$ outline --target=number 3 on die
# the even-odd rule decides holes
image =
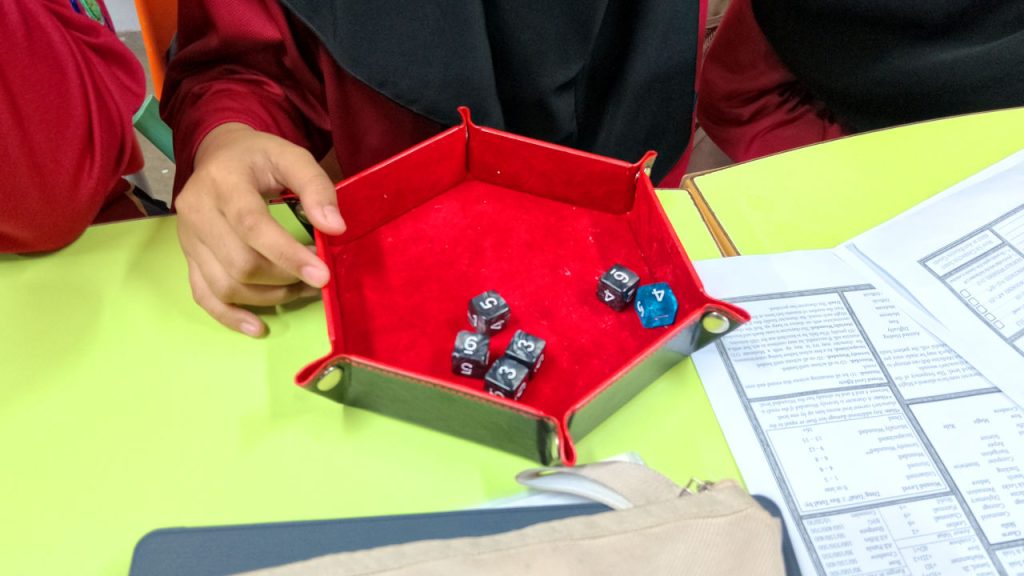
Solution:
[[[503,356],[495,362],[485,376],[485,390],[491,394],[517,400],[521,397],[526,388],[527,368],[507,356]]]

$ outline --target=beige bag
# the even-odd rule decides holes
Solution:
[[[491,574],[508,576],[543,575],[674,575],[731,576],[784,575],[781,524],[763,509],[738,484],[727,480],[690,492],[642,465],[625,462],[609,462],[571,468],[551,468],[526,471],[516,479],[529,486],[541,486],[554,475],[583,476],[591,486],[586,490],[545,486],[547,489],[585,494],[614,507],[615,511],[548,522],[492,536],[423,541],[359,551],[335,554],[247,574],[265,576],[307,575],[444,576]]]

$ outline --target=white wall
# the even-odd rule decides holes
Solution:
[[[115,29],[119,32],[139,31],[140,27],[135,7],[134,0],[106,0],[105,4],[110,14],[114,24]]]

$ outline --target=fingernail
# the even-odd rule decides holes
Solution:
[[[261,335],[262,331],[260,326],[250,321],[243,321],[240,325],[241,331],[247,335],[253,337],[258,337]]]
[[[312,286],[319,288],[323,287],[328,281],[330,277],[329,271],[325,268],[311,265],[303,267],[300,271],[303,281]]]
[[[328,225],[335,229],[340,229],[344,227],[344,222],[340,214],[338,207],[334,205],[327,205],[323,207],[322,211],[324,218]]]

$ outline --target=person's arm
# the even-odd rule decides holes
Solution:
[[[271,306],[314,293],[329,280],[328,268],[315,254],[290,237],[271,217],[264,202],[287,188],[299,196],[310,222],[324,233],[340,234],[344,229],[333,185],[310,152],[322,152],[328,143],[326,112],[318,97],[323,91],[317,74],[310,68],[293,35],[288,21],[277,1],[239,2],[232,0],[183,0],[179,7],[178,52],[169,66],[161,113],[173,129],[178,166],[175,184],[179,237],[188,264],[191,287],[196,302],[222,324],[252,336],[263,335],[266,326],[243,305]]]
[[[749,0],[735,0],[728,9],[709,49],[702,67],[697,110],[698,121],[711,139],[734,161],[738,162],[842,136],[847,133],[781,62],[758,26]]]
[[[132,117],[144,98],[145,78],[141,65],[111,29],[73,10],[67,0],[36,0],[5,3],[0,27],[0,124],[3,136],[0,140],[0,253],[18,253],[56,250],[74,241],[95,218],[124,174],[141,170],[141,157],[136,151]]]

